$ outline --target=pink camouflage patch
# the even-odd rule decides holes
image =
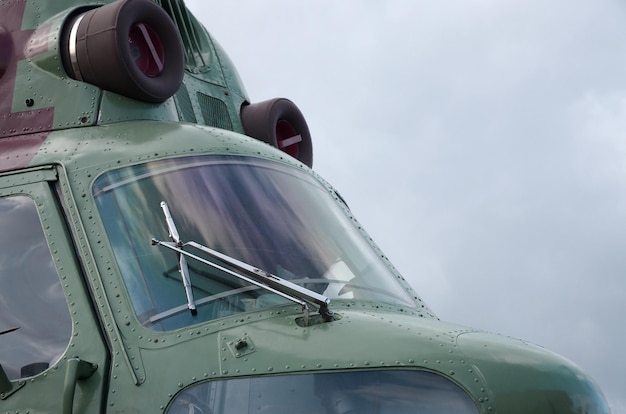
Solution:
[[[26,111],[12,112],[12,106],[14,91],[16,84],[18,62],[47,51],[47,43],[41,39],[46,39],[50,27],[41,27],[36,30],[32,29],[21,30],[22,22],[27,0],[7,0],[0,2],[0,172],[27,166],[30,161],[52,128],[54,112],[54,107],[43,108]]]

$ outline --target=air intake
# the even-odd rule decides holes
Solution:
[[[211,96],[198,92],[197,95],[198,100],[204,120],[205,125],[223,129],[232,130],[232,123],[229,116],[226,104],[222,101]]]
[[[209,50],[203,43],[208,43],[200,25],[194,23],[194,19],[185,6],[183,1],[179,0],[156,0],[171,18],[179,30],[184,45],[186,65],[187,69],[192,72],[206,72],[209,68],[210,55],[206,52]]]

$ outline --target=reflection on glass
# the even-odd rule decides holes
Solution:
[[[10,380],[36,375],[55,363],[63,353],[71,336],[71,320],[67,304],[40,222],[33,199],[25,196],[17,196],[0,199],[0,246],[0,332],[15,328],[16,330],[0,335],[0,361]]]
[[[297,169],[268,161],[247,158],[219,157],[188,157],[154,162],[112,171],[100,177],[94,187],[94,194],[109,238],[137,314],[141,322],[155,329],[175,329],[189,324],[284,303],[283,299],[247,285],[233,277],[191,260],[188,264],[194,296],[198,305],[198,315],[192,316],[186,309],[186,300],[179,273],[176,253],[150,245],[150,239],[168,240],[168,232],[160,206],[162,200],[168,204],[182,241],[195,241],[232,257],[336,299],[373,300],[404,306],[416,306],[404,288],[371,248],[324,186],[309,175]]]
[[[400,370],[358,371],[346,372],[268,376],[199,383],[188,388],[175,397],[168,410],[168,414],[218,414],[287,413],[310,414],[439,414],[444,413],[475,414],[479,411],[468,395],[452,382],[434,373],[419,371]]]

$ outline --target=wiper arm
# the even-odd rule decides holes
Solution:
[[[331,321],[333,313],[327,308],[330,303],[329,298],[270,273],[243,262],[193,241],[190,241],[184,244],[193,247],[207,254],[212,257],[225,263],[244,274],[232,273],[236,276],[242,279],[246,276],[254,281],[252,283],[267,290],[272,290],[277,293],[286,298],[302,305],[304,310],[308,310],[308,303],[316,305],[325,321]]]
[[[178,255],[178,266],[187,299],[189,309],[192,315],[196,315],[197,311],[192,289],[187,262],[185,256],[179,252]],[[177,247],[182,252],[183,243],[181,242],[179,234],[168,207],[167,203],[163,201],[160,204],[163,211],[168,229],[169,235],[171,242],[161,242],[165,245],[169,245],[173,247]]]
[[[176,239],[174,243],[152,239],[152,244],[162,246],[177,252],[182,257],[186,256],[193,259],[278,295],[300,305],[307,314],[310,310],[310,303],[318,308],[320,314],[325,321],[333,320],[333,314],[328,307],[330,303],[330,298],[290,282],[277,276],[248,264],[193,241],[182,242],[176,232]],[[183,246],[190,246],[231,267],[232,269],[223,266],[183,250]],[[166,214],[166,221],[168,221],[168,228],[176,229],[170,214]],[[161,202],[162,208],[169,213],[166,202]],[[170,238],[172,234],[170,229]]]

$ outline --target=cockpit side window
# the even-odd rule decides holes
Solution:
[[[33,376],[42,372],[59,360],[70,341],[72,329],[71,319],[68,306],[38,214],[35,200],[25,195],[14,195],[0,199],[0,250],[0,363],[10,380]]]

